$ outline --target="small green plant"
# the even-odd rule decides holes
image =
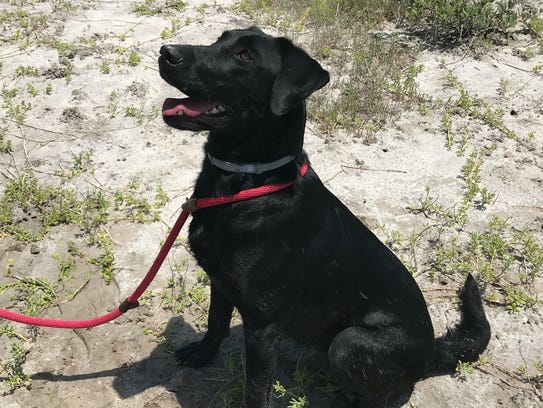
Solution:
[[[446,134],[446,146],[447,150],[451,150],[454,144],[454,135],[452,131],[452,121],[451,117],[449,113],[445,113],[442,118],[442,128],[443,130]]]
[[[74,9],[75,9],[75,7],[71,1],[67,0],[51,0],[50,2],[52,6],[54,12],[61,11],[70,11]]]
[[[521,288],[510,287],[505,289],[506,293],[506,309],[511,313],[519,313],[522,309],[530,307],[536,304],[537,300],[533,297],[529,295]]]
[[[501,78],[499,84],[499,93],[501,96],[505,96],[508,92],[509,88],[509,81],[505,79]]]
[[[91,167],[93,151],[91,148],[90,150],[81,152],[77,154],[72,154],[72,165],[70,170],[66,171],[62,170],[55,173],[57,176],[61,177],[66,180],[70,180],[82,174],[83,173],[91,170]]]
[[[165,40],[171,38],[176,33],[180,30],[182,23],[181,25],[181,20],[178,18],[172,18],[170,27],[166,27],[161,33],[161,38]]]
[[[59,261],[60,271],[58,277],[58,281],[65,281],[70,280],[74,278],[74,273],[76,266],[75,258],[71,257],[65,259],[61,258],[59,254],[54,254],[53,258]]]
[[[521,17],[522,23],[530,32],[533,36],[537,38],[543,36],[543,18],[541,14],[542,10],[534,7],[527,7],[525,12],[524,10]]]
[[[109,118],[114,118],[117,114],[118,112],[119,98],[118,94],[114,91],[112,91],[109,97],[109,102],[107,107],[108,113]]]
[[[11,234],[20,241],[36,241],[42,239],[51,226],[69,223],[76,223],[81,220],[81,203],[76,198],[73,190],[41,185],[33,174],[24,174],[10,181],[0,198],[0,206],[3,214],[0,218],[0,230]],[[24,222],[16,220],[13,216],[14,208],[20,208],[24,213],[33,215],[42,227],[38,229],[26,229]]]
[[[293,379],[296,387],[291,388],[287,388],[277,380],[273,385],[273,390],[277,397],[284,398],[288,398],[288,408],[300,408],[308,406],[308,402],[307,398],[304,394],[304,389],[309,386],[311,382],[311,378],[305,370],[296,369],[293,374]]]
[[[108,60],[103,60],[101,64],[100,65],[100,71],[104,74],[108,74],[111,72],[111,68]]]
[[[207,302],[208,296],[204,285],[200,283],[196,283],[188,292],[188,296],[193,303],[200,306],[204,305],[205,302]]]
[[[185,1],[181,0],[166,0],[166,7],[171,8],[179,12],[185,9],[187,5],[187,4]]]
[[[40,74],[37,68],[32,66],[20,66],[15,69],[15,77],[36,77]]]
[[[10,283],[0,285],[0,293],[10,289],[16,288],[20,295],[15,299],[24,302],[25,305],[23,313],[31,316],[36,316],[44,310],[52,306],[57,303],[56,285],[43,278],[30,278],[22,276],[13,276],[14,281]]]
[[[153,205],[147,198],[143,197],[139,190],[139,185],[135,180],[129,183],[124,191],[118,191],[114,192],[114,205],[115,209],[121,212],[132,221],[141,222],[158,221],[160,217],[159,213]]]
[[[76,173],[76,174],[80,174],[88,170],[92,160],[93,153],[93,149],[82,152],[78,154],[72,154],[73,166],[72,171]]]
[[[64,41],[55,40],[54,42],[54,46],[60,56],[67,56],[71,54],[76,50],[78,46],[75,42],[62,42]]]
[[[103,230],[97,232],[96,237],[96,244],[103,250],[103,254],[96,258],[91,259],[89,262],[94,265],[97,265],[100,269],[100,274],[102,278],[108,285],[112,283],[114,278],[114,269],[115,257],[114,253],[112,249],[112,243],[110,238],[108,234]]]
[[[455,371],[461,375],[469,375],[473,374],[474,370],[474,368],[473,363],[469,362],[466,362],[458,361]]]
[[[138,65],[141,61],[141,56],[135,51],[131,51],[128,57],[128,63],[130,66],[134,66]]]
[[[168,196],[162,187],[162,186],[158,185],[156,189],[156,193],[154,203],[155,208],[159,209],[164,207],[170,200]]]
[[[458,99],[452,98],[445,103],[445,109],[448,114],[455,113],[455,114],[462,113],[482,122],[487,125],[498,130],[503,134],[512,139],[518,142],[522,142],[522,139],[511,129],[504,123],[504,111],[499,108],[493,108],[490,103],[474,94],[471,94],[452,72],[453,71],[449,71],[447,78],[449,85],[455,88],[459,93]]]
[[[4,123],[9,121],[14,123],[18,126],[22,126],[26,119],[26,113],[31,110],[32,107],[30,103],[28,103],[23,100],[18,100],[18,89],[7,89],[5,85],[3,85],[0,95],[3,101],[2,106],[5,112],[5,116],[1,119]]]
[[[516,370],[517,374],[521,376],[526,376],[528,371],[527,366],[525,365],[521,365],[516,368]]]
[[[12,144],[11,140],[5,138],[5,133],[0,128],[0,153],[10,153],[12,150]]]
[[[145,120],[149,120],[155,118],[158,114],[159,110],[156,106],[152,106],[150,110],[146,112],[147,109],[145,105],[142,104],[139,108],[133,105],[126,106],[124,109],[125,116],[134,118],[137,122],[139,124],[143,123]]]
[[[225,357],[224,364],[225,362],[225,373],[221,381],[225,382],[226,384],[221,390],[219,394],[225,408],[237,408],[243,405],[242,401],[245,388],[245,383],[243,375],[242,360],[241,356],[229,354]]]
[[[134,12],[139,16],[153,16],[159,13],[160,13],[161,9],[157,4],[157,0],[146,0],[142,3],[137,4],[134,8]]]
[[[26,361],[26,357],[29,352],[30,351],[19,342],[15,342],[11,344],[10,359],[6,361],[0,360],[0,370],[4,375],[4,382],[8,387],[11,392],[12,392],[16,389],[30,386],[31,380],[30,376],[24,373],[23,366]],[[2,334],[0,331],[0,337]]]
[[[33,84],[29,83],[28,85],[27,83],[27,92],[33,97],[37,96],[39,93],[39,92],[35,86]]]

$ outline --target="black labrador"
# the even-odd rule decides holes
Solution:
[[[232,312],[235,306],[243,318],[247,379],[244,403],[247,408],[270,407],[278,338],[283,334],[327,353],[330,370],[345,389],[360,396],[357,404],[379,407],[395,405],[402,396],[409,395],[418,379],[437,374],[453,372],[458,361],[475,361],[488,344],[490,332],[476,281],[469,275],[461,292],[461,321],[444,336],[436,339],[424,299],[414,279],[402,264],[323,184],[311,167],[304,176],[300,171],[309,160],[302,147],[306,117],[305,98],[329,82],[329,74],[313,59],[287,39],[272,37],[254,28],[226,31],[211,46],[165,45],[160,49],[159,68],[163,79],[189,97],[182,99],[169,98],[163,104],[163,119],[175,128],[209,132],[205,149],[206,156],[195,186],[195,197],[223,196],[262,185],[292,182],[292,186],[272,194],[250,200],[200,210],[194,213],[189,230],[190,246],[197,260],[211,278],[211,295],[207,333],[201,340],[177,351],[178,361],[193,367],[202,366],[211,361],[224,338],[228,336]]]

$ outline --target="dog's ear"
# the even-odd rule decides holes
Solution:
[[[248,27],[247,30],[249,30],[255,32],[259,34],[261,34],[265,35],[265,33],[258,27],[253,25],[253,26]]]
[[[282,66],[275,80],[271,93],[271,110],[274,115],[278,116],[282,116],[301,103],[306,98],[329,82],[329,73],[321,67],[319,63],[310,57],[306,52],[292,44],[287,38],[278,38],[284,51]]]

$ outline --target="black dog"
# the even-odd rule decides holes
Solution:
[[[329,74],[302,50],[286,39],[269,36],[256,28],[223,32],[217,42],[209,46],[166,45],[161,48],[159,63],[162,78],[188,96],[184,99],[166,99],[162,115],[168,125],[181,129],[210,131],[205,147],[206,157],[195,187],[195,197],[210,197],[233,194],[252,187],[293,181],[291,187],[264,197],[201,210],[194,213],[189,232],[190,245],[199,263],[211,278],[211,291],[208,330],[203,339],[178,351],[177,356],[182,363],[195,367],[204,365],[212,359],[224,338],[228,336],[232,311],[235,306],[242,316],[245,338],[247,384],[244,400],[248,408],[270,407],[277,341],[283,334],[327,352],[330,369],[344,388],[360,395],[360,401],[370,406],[389,406],[402,396],[409,395],[416,381],[426,376],[454,371],[458,361],[475,361],[488,344],[490,332],[476,281],[469,275],[460,295],[462,317],[460,323],[443,337],[436,339],[424,299],[414,279],[396,257],[325,187],[311,168],[303,176],[300,169],[309,161],[302,149],[306,116],[304,99],[329,81]]]

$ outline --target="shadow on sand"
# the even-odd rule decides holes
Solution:
[[[224,341],[218,354],[210,365],[197,369],[177,365],[171,351],[182,346],[184,342],[190,342],[200,340],[203,334],[197,332],[179,316],[170,319],[163,333],[166,341],[155,348],[146,358],[131,364],[124,364],[117,368],[82,374],[69,375],[41,372],[32,375],[32,379],[53,382],[68,382],[113,377],[113,387],[121,399],[126,399],[142,393],[152,387],[161,387],[167,391],[155,399],[146,403],[144,407],[168,408],[179,405],[183,408],[240,408],[244,380],[243,369],[243,336],[241,324],[232,328],[230,337]],[[273,407],[277,408],[289,406],[289,401],[301,395],[302,389],[310,407],[329,408],[344,408],[361,406],[339,390],[327,374],[322,356],[289,341],[282,341],[279,348],[276,378],[288,391],[284,396],[275,395]]]

